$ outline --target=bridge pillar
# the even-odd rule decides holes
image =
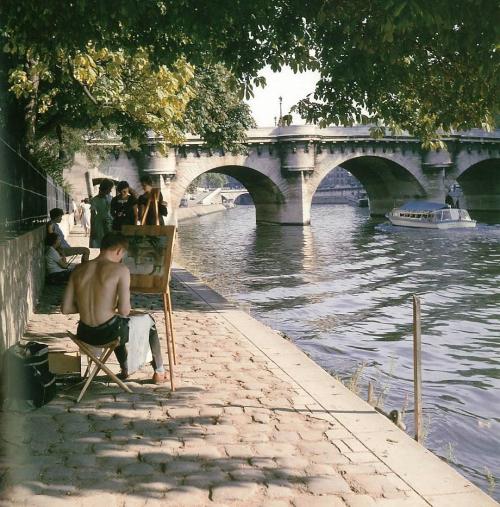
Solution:
[[[310,217],[312,198],[308,183],[309,177],[315,169],[315,147],[310,136],[296,135],[298,136],[280,135],[278,143],[281,162],[281,172],[286,181],[286,201],[282,203],[277,211],[278,217],[277,223],[284,225],[310,225]]]
[[[256,211],[256,219],[257,223],[271,223],[283,225],[310,225],[310,200],[308,196],[306,176],[303,172],[299,172],[287,178],[286,197],[285,202],[277,202],[269,203],[263,202],[255,203]]]
[[[149,145],[149,153],[147,157],[143,169],[143,173],[151,176],[154,188],[159,188],[163,198],[168,204],[168,219],[176,221],[176,208],[172,208],[171,183],[171,179],[176,175],[176,159],[174,150],[163,145],[155,144]]]
[[[453,166],[453,164],[451,156],[447,149],[442,149],[425,152],[423,159],[422,168],[426,182],[425,181],[426,200],[444,203],[447,195],[446,174]]]

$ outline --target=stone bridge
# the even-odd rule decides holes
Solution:
[[[161,138],[150,138],[148,155],[140,170],[151,175],[160,187],[174,214],[189,184],[198,176],[209,171],[229,175],[241,182],[251,195],[255,205],[257,222],[306,225],[310,223],[310,210],[313,196],[324,177],[336,166],[341,166],[351,172],[364,186],[370,201],[371,215],[383,215],[394,206],[410,199],[423,199],[443,202],[452,184],[459,182],[465,196],[460,204],[470,210],[500,210],[500,130],[488,133],[479,129],[451,134],[443,137],[448,149],[435,151],[423,151],[419,140],[407,135],[371,138],[368,126],[321,128],[307,125],[253,129],[248,132],[245,155],[205,148],[200,138],[188,138],[182,146],[168,148],[166,157],[158,151]],[[111,161],[100,168],[100,172],[114,176],[127,177],[124,171],[128,166],[129,182],[134,183],[132,173],[138,174],[138,168],[133,161],[117,151]]]

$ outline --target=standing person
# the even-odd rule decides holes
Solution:
[[[82,255],[82,262],[89,261],[90,251],[87,247],[72,247],[66,240],[64,234],[59,226],[62,220],[64,212],[61,208],[53,208],[50,212],[50,220],[47,224],[47,234],[56,233],[60,241],[59,252],[64,259],[65,256]]]
[[[73,198],[72,202],[72,206],[73,214],[74,225],[76,226],[79,219],[79,208],[76,202]]]
[[[102,238],[100,254],[97,258],[76,268],[70,278],[64,294],[61,310],[63,314],[79,313],[80,317],[77,332],[78,338],[84,342],[94,346],[99,346],[119,337],[120,345],[114,350],[121,368],[120,378],[125,379],[131,373],[139,368],[145,363],[148,349],[150,349],[153,357],[152,365],[154,370],[152,380],[156,385],[165,382],[165,373],[159,339],[154,319],[148,314],[130,316],[131,311],[130,296],[130,270],[121,262],[128,248],[128,239],[119,233],[109,233]]]
[[[110,214],[110,194],[113,187],[113,182],[108,179],[104,179],[99,186],[99,194],[90,200],[91,209],[90,248],[100,248],[102,239],[104,235],[111,231],[112,218]]]
[[[158,195],[158,217],[160,225],[164,225],[164,221],[163,216],[166,216],[168,212],[166,204],[163,201],[163,197],[159,189],[153,188],[153,183],[152,178],[148,175],[144,175],[139,179],[144,192],[138,199],[139,211],[139,216],[142,222],[148,203],[148,201],[154,197],[155,193]],[[145,223],[147,225],[156,225],[157,222],[156,211],[152,201],[147,212]]]
[[[81,224],[83,227],[85,236],[89,235],[90,224],[91,220],[91,206],[88,198],[85,198],[82,202],[80,208],[81,206]]]
[[[117,186],[117,194],[111,201],[111,215],[113,218],[112,229],[116,231],[121,231],[122,225],[136,225],[138,221],[138,205],[137,198],[131,193],[129,185],[127,181],[120,181]]]

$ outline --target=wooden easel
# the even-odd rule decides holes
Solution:
[[[162,294],[164,311],[170,380],[172,392],[175,390],[173,370],[174,365],[177,364],[175,346],[175,342],[173,329],[172,306],[170,292],[170,278],[174,244],[175,244],[176,226],[172,225],[161,226],[159,222],[159,205],[158,201],[159,193],[158,189],[153,189],[143,214],[140,226],[126,225],[122,226],[122,231],[125,236],[153,236],[166,238],[165,251],[162,276],[142,274],[131,274],[131,284],[130,291],[134,293]],[[151,204],[155,207],[156,225],[145,225],[146,220]]]

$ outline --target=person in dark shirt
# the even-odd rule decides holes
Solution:
[[[166,205],[163,200],[163,197],[159,189],[153,188],[153,183],[152,178],[148,175],[143,175],[140,179],[141,185],[145,193],[138,197],[139,213],[141,220],[141,222],[147,209],[149,200],[153,198],[155,192],[158,196],[158,219],[159,225],[164,225],[164,221],[163,216],[167,216],[167,210]],[[157,221],[156,210],[153,201],[152,201],[147,212],[145,223],[147,225],[156,225]]]
[[[138,201],[131,191],[127,181],[122,181],[117,184],[117,194],[111,201],[111,207],[110,211],[113,218],[112,229],[116,231],[121,231],[122,225],[136,225],[138,220]]]

